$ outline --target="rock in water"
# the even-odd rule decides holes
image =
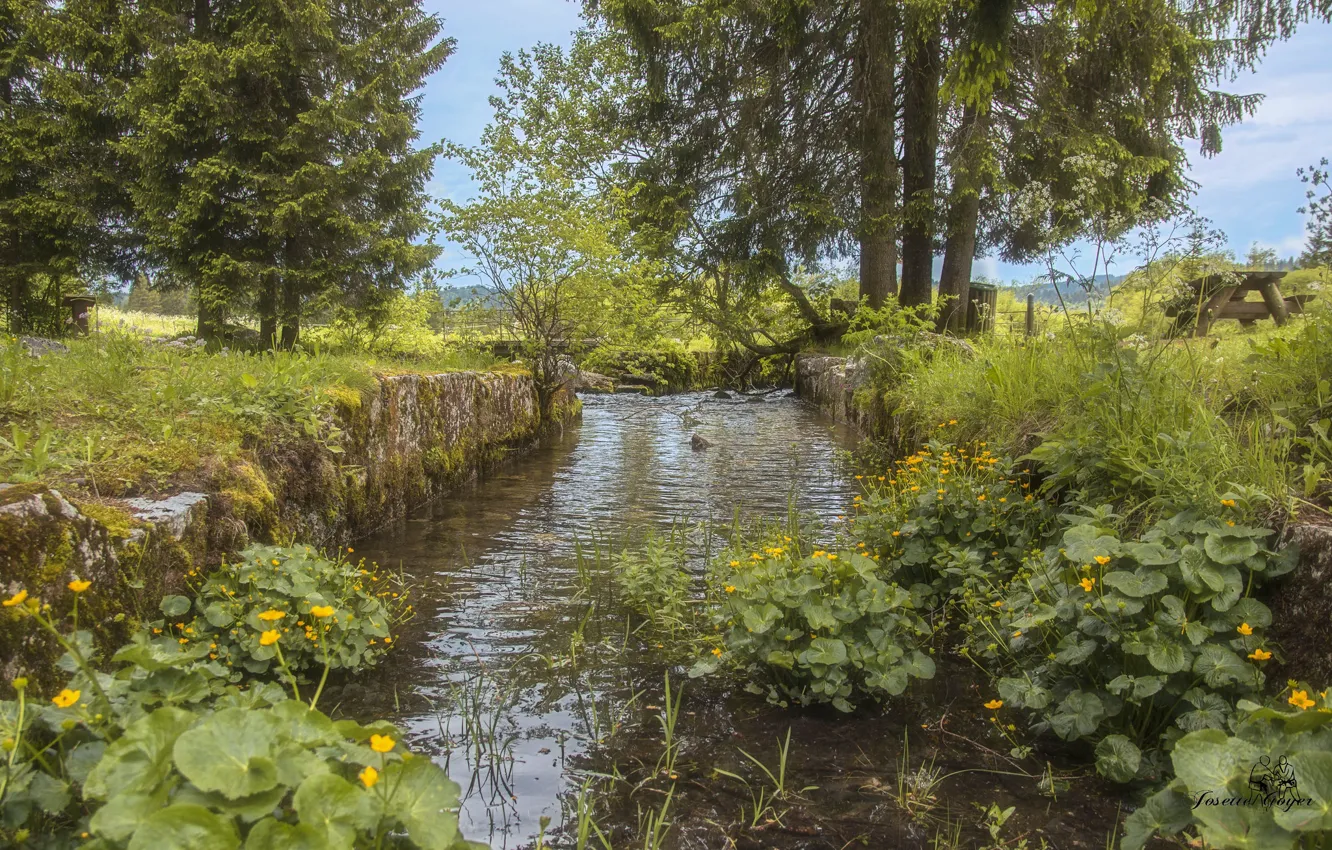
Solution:
[[[699,434],[696,433],[691,436],[691,446],[693,450],[698,451],[709,448],[712,444],[711,442]]]
[[[732,395],[728,392],[723,389],[715,392],[712,397],[715,399],[731,399]]]

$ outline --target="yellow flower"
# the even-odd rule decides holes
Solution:
[[[733,560],[729,562],[729,566],[734,568],[740,566],[741,562],[737,560]]]
[[[1236,630],[1242,635],[1247,636],[1252,635],[1253,631],[1252,627],[1246,622],[1239,624]]]
[[[382,753],[386,753],[390,751],[395,747],[396,743],[392,737],[384,735],[375,734],[370,737],[370,746],[375,752]]]
[[[714,656],[720,657],[723,653],[720,648],[713,648],[711,651]]]
[[[1233,499],[1221,499],[1220,501],[1221,505],[1228,508],[1232,508],[1236,507],[1236,501]]]
[[[5,607],[14,607],[23,603],[28,597],[28,592],[25,590],[21,590],[1,603]]]
[[[313,616],[322,618],[330,616],[335,612],[332,606],[317,606],[312,608],[310,612]]]
[[[901,531],[896,530],[892,532],[891,536],[895,537],[899,537],[901,535]]]
[[[1004,705],[1003,701],[998,699],[992,699],[984,704],[984,707],[990,710],[996,710],[1000,708]]]
[[[66,688],[52,698],[52,702],[57,706],[61,708],[67,708],[72,706],[78,702],[81,696],[81,691]]]
[[[1094,559],[1099,565],[1103,566],[1109,563],[1111,559],[1109,556],[1099,555],[1094,557]]]
[[[996,601],[992,603],[992,607],[994,607],[998,608],[1003,606],[1003,601]]]
[[[978,496],[978,501],[985,501],[986,499],[986,495],[982,494]]]
[[[347,548],[347,552],[350,553],[354,553],[354,549],[352,547],[348,546]]]
[[[1315,705],[1315,701],[1309,698],[1307,692],[1303,690],[1294,690],[1288,700],[1289,703],[1303,710],[1306,710]]]
[[[387,644],[391,644],[392,642],[392,638],[390,637],[385,637],[384,639],[384,643]]]
[[[280,561],[277,559],[272,559],[272,561],[271,562],[273,566],[280,566]]]
[[[379,773],[373,766],[366,766],[357,776],[366,788],[372,788],[378,781],[379,777]]]
[[[1084,577],[1079,583],[1085,592],[1091,592],[1096,582],[1096,579],[1088,577]]]
[[[284,617],[286,613],[274,609],[270,609],[257,615],[259,619],[269,622],[278,620]]]
[[[733,585],[725,585],[724,589],[726,593],[733,593],[737,588]]]
[[[1271,652],[1258,648],[1248,655],[1248,658],[1257,661],[1264,661],[1269,660],[1272,656]]]
[[[85,580],[73,580],[68,583],[67,587],[72,591],[76,593],[80,593],[88,589],[91,585],[91,581]]]
[[[836,560],[838,556],[835,554],[828,554],[827,556],[828,560]]]
[[[1022,634],[1021,630],[1017,630],[1012,633],[1012,637],[1015,638],[1019,638],[1023,635]]]
[[[277,642],[280,637],[280,633],[276,630],[269,630],[261,633],[260,640],[261,646],[269,646]]]

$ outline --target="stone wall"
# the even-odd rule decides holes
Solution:
[[[369,394],[348,391],[339,396],[330,420],[340,434],[323,440],[295,434],[275,434],[261,441],[235,466],[213,473],[209,491],[120,500],[82,498],[34,483],[0,488],[0,596],[7,599],[22,589],[52,606],[52,614],[61,619],[73,608],[74,594],[66,586],[74,577],[93,581],[96,591],[81,598],[80,627],[90,629],[103,652],[121,645],[137,622],[154,617],[162,596],[182,591],[189,571],[206,567],[253,541],[274,542],[294,539],[323,547],[340,545],[405,517],[410,511],[538,441],[542,430],[532,378],[519,372],[457,373],[381,377]],[[27,675],[40,690],[50,686],[59,647],[13,607],[0,608],[0,696],[16,675]],[[576,397],[560,396],[549,427],[563,428],[580,410]]]
[[[866,436],[878,436],[887,421],[862,391],[859,404],[856,399],[857,392],[865,389],[868,379],[868,371],[861,359],[806,353],[798,355],[795,362],[795,388],[797,395],[818,407],[821,412],[839,422],[850,424]]]

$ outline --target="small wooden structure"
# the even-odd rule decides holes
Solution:
[[[81,294],[77,295],[65,296],[62,300],[63,304],[69,308],[71,312],[69,322],[78,334],[86,336],[89,332],[89,316],[96,303],[95,297]]]
[[[992,285],[974,282],[970,284],[966,320],[966,331],[970,334],[986,333],[993,329],[997,306],[998,288]]]
[[[1285,271],[1238,271],[1230,274],[1238,277],[1239,283],[1229,282],[1230,276],[1210,275],[1185,283],[1194,294],[1192,302],[1197,308],[1194,337],[1205,337],[1214,321],[1225,319],[1236,319],[1246,328],[1259,320],[1272,318],[1279,327],[1286,323],[1289,315],[1303,313],[1303,304],[1313,296],[1307,295],[1283,296],[1277,282],[1286,275]],[[1167,315],[1175,315],[1177,322],[1189,314],[1189,310],[1167,310]],[[1252,292],[1260,293],[1261,300],[1247,301],[1246,296]]]

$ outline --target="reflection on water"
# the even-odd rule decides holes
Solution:
[[[552,444],[516,460],[478,485],[445,498],[393,530],[358,544],[358,553],[403,571],[413,583],[417,617],[402,636],[401,651],[391,663],[341,689],[342,710],[359,715],[391,716],[410,733],[413,745],[432,753],[467,793],[460,819],[465,835],[501,847],[518,847],[535,837],[541,815],[562,821],[560,791],[568,791],[570,760],[622,724],[626,733],[653,736],[651,727],[624,723],[636,693],[661,681],[661,662],[623,650],[625,622],[606,575],[576,556],[652,529],[667,530],[682,516],[728,526],[737,507],[747,516],[786,515],[789,506],[825,518],[844,512],[854,491],[836,461],[836,449],[850,446],[850,436],[784,393],[758,400],[694,394],[653,399],[634,396],[594,396],[585,400],[582,422]],[[701,452],[690,448],[694,432],[713,443]]]

